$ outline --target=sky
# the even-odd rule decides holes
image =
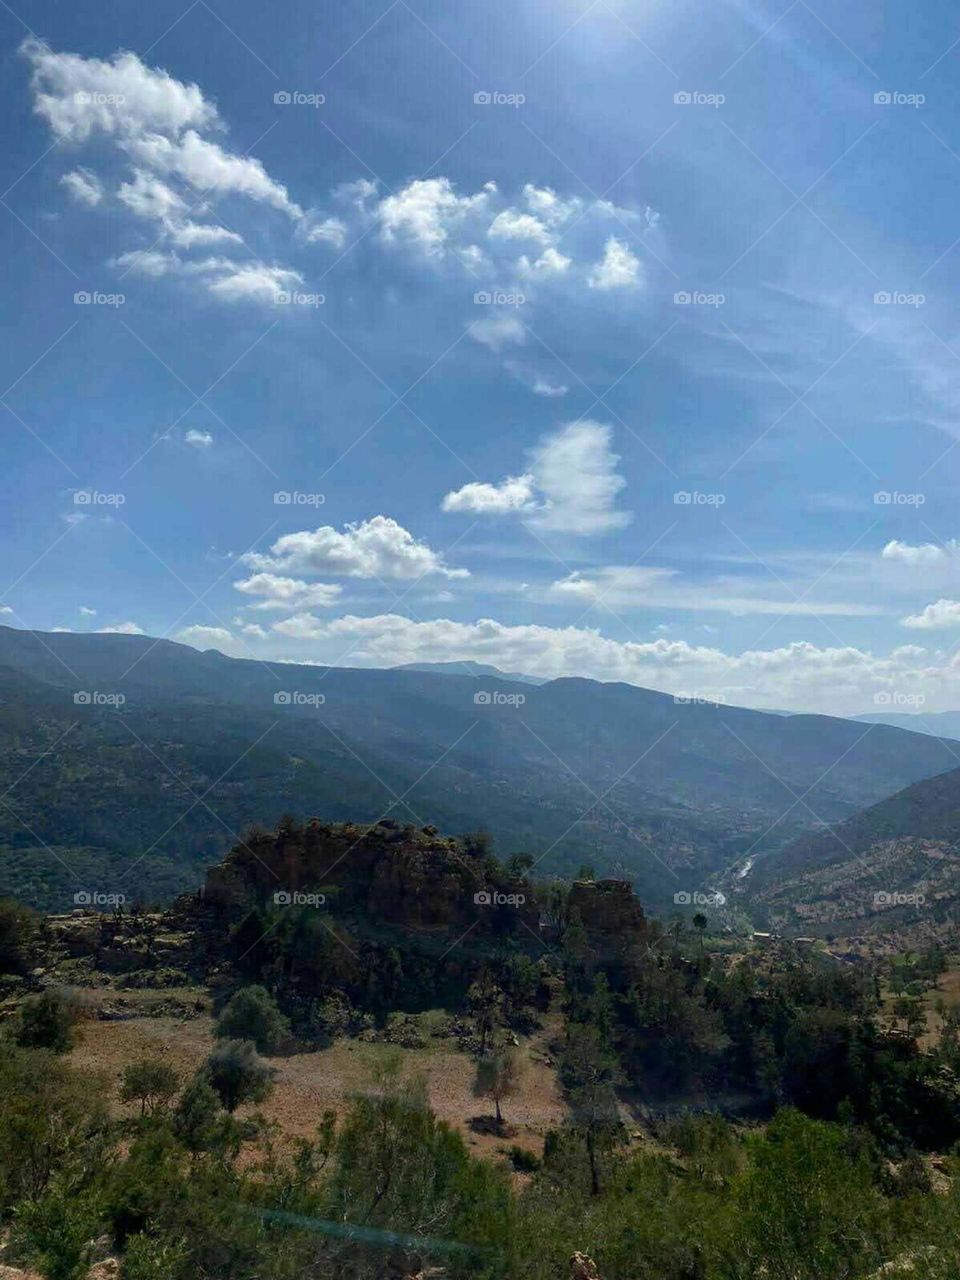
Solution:
[[[4,0],[0,225],[5,269],[2,369],[3,624],[42,630],[143,632],[238,656],[363,666],[468,658],[542,676],[581,675],[751,706],[844,714],[960,708],[960,322],[960,22],[949,4],[646,0],[500,0],[452,5],[433,0],[247,3]]]

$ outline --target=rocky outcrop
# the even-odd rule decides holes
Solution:
[[[287,824],[274,833],[252,836],[236,846],[222,863],[208,872],[203,897],[208,905],[231,912],[258,902],[291,905],[304,896],[322,897],[338,916],[361,915],[369,922],[419,931],[444,933],[473,927],[474,934],[539,932],[539,909],[526,882],[491,872],[485,852],[465,847],[460,841],[440,836],[434,827],[417,828],[386,820],[369,827],[324,824],[315,821],[303,826]]]
[[[570,909],[576,911],[582,925],[588,933],[607,936],[627,936],[643,931],[646,922],[643,909],[628,880],[602,879],[594,881],[577,881],[572,885],[570,897]]]

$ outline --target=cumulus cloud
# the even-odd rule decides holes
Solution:
[[[253,569],[269,573],[288,572],[370,579],[418,579],[426,575],[437,574],[449,578],[469,577],[468,570],[449,568],[440,555],[391,518],[379,515],[363,522],[346,524],[341,532],[330,526],[284,535],[271,546],[269,555],[249,552],[242,560]]]
[[[184,437],[184,442],[195,448],[204,449],[211,447],[213,443],[213,437],[211,433],[192,428],[186,431]]]
[[[603,259],[596,265],[588,278],[588,283],[591,288],[604,291],[613,289],[634,287],[643,283],[643,270],[641,262],[623,242],[612,236],[606,242]]]
[[[340,584],[308,583],[303,580],[280,576],[274,573],[262,572],[252,575],[246,579],[234,582],[234,587],[244,594],[260,598],[248,608],[262,611],[300,609],[331,606],[336,602],[342,591]]]
[[[531,452],[529,471],[520,477],[510,477],[496,484],[472,483],[443,497],[443,511],[500,514],[519,511],[531,513],[531,523],[545,531],[579,535],[598,534],[622,528],[632,520],[632,514],[615,509],[617,496],[627,483],[617,471],[618,457],[611,449],[612,429],[607,425],[589,419],[568,423],[544,438]]]
[[[498,484],[480,483],[469,483],[458,490],[447,494],[443,500],[442,509],[447,512],[470,512],[482,514],[499,514],[533,509],[534,501],[534,480],[531,474],[509,477]]]
[[[458,195],[448,177],[414,180],[398,192],[384,198],[379,204],[377,213],[383,239],[389,243],[398,242],[412,244],[429,256],[441,256],[457,230],[474,214],[489,207],[490,195],[497,190],[494,183],[488,183],[480,192],[464,196]]]
[[[521,213],[511,209],[506,209],[497,214],[487,231],[488,236],[494,239],[515,240],[532,240],[547,245],[551,239],[549,230],[539,219],[528,213]]]
[[[162,71],[148,68],[134,53],[120,52],[110,61],[69,53],[57,53],[41,41],[30,38],[20,48],[31,64],[35,112],[46,120],[56,138],[78,143],[97,133],[126,138],[153,131],[176,134],[190,127],[213,128],[219,124],[216,108],[205,100],[197,84],[184,84]]]
[[[928,605],[918,614],[907,616],[901,619],[901,625],[910,629],[927,630],[943,629],[960,626],[960,602],[942,598]]]
[[[85,167],[80,167],[63,175],[60,180],[61,185],[66,189],[74,201],[89,208],[95,207],[103,201],[104,193],[103,185],[95,173]]]
[[[134,53],[122,52],[107,60],[54,51],[40,41],[30,39],[21,48],[31,65],[35,112],[44,119],[57,139],[79,144],[95,139],[113,144],[113,159],[131,166],[131,175],[116,188],[116,201],[136,217],[155,223],[157,239],[184,250],[206,247],[234,248],[243,246],[243,237],[225,226],[192,220],[190,206],[208,208],[207,198],[238,197],[282,212],[299,228],[336,243],[338,231],[336,218],[317,223],[290,197],[285,186],[273,178],[257,158],[236,153],[205,134],[222,129],[222,120],[196,84],[183,84],[164,71],[146,66]],[[116,261],[122,266],[137,260],[141,273],[155,276],[194,275],[216,296],[229,301],[269,301],[278,290],[303,282],[300,274],[285,267],[263,267],[251,260],[234,269],[209,269],[216,260],[187,265],[166,251],[151,251],[143,255],[123,254]],[[104,200],[104,181],[88,169],[78,168],[61,179],[75,201],[92,206]]]

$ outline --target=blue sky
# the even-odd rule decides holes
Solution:
[[[135,629],[245,656],[368,665],[467,657],[546,675],[581,674],[751,705],[841,712],[958,707],[960,338],[955,306],[960,278],[959,24],[948,5],[794,3],[530,0],[451,6],[432,0],[366,0],[346,6],[87,2],[21,3],[1,9],[5,135],[0,222],[6,267],[3,379],[5,623],[41,629]]]

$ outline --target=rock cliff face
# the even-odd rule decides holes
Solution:
[[[288,824],[275,833],[250,836],[208,873],[203,897],[212,906],[231,911],[256,903],[294,904],[305,895],[322,895],[337,914],[361,915],[371,922],[422,931],[443,933],[472,926],[477,933],[523,933],[526,929],[539,936],[539,911],[528,883],[491,871],[486,854],[439,835],[435,828],[402,827],[388,820],[369,828],[349,824],[331,825],[314,821],[303,826]]]
[[[611,879],[594,881],[577,881],[572,885],[570,897],[570,907],[576,911],[585,930],[596,935],[626,937],[644,930],[646,922],[643,909],[628,881]]]

